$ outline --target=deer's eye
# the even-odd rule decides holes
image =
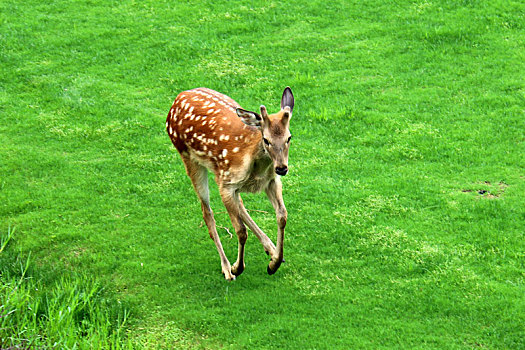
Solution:
[[[263,138],[263,142],[264,142],[266,146],[270,146],[271,145],[269,141],[265,138]]]
[[[292,136],[289,136],[289,137],[286,142],[289,143],[290,143],[290,142],[292,138]]]

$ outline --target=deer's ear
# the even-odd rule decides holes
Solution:
[[[283,93],[281,101],[281,109],[286,109],[284,108],[288,106],[290,108],[290,112],[294,111],[293,110],[294,104],[294,97],[293,95],[290,87],[286,87]]]
[[[262,119],[260,115],[257,113],[250,111],[245,110],[241,108],[237,108],[236,111],[237,115],[241,118],[242,122],[248,125],[257,127],[261,127],[262,123]]]

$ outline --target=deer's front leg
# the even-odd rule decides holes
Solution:
[[[274,257],[276,248],[272,241],[269,238],[257,225],[253,220],[248,213],[247,209],[246,209],[243,204],[241,199],[239,205],[241,218],[243,221],[257,237],[263,246],[267,254]]]
[[[241,200],[239,195],[237,192],[227,189],[221,187],[219,191],[223,202],[227,210],[235,230],[238,237],[238,254],[237,261],[231,267],[231,273],[236,276],[240,275],[244,270],[245,266],[244,259],[244,249],[247,238],[247,230],[241,218],[240,207]]]
[[[275,252],[272,256],[267,270],[270,275],[276,272],[283,260],[284,231],[287,221],[287,211],[285,207],[282,195],[282,184],[279,178],[273,179],[266,190],[266,193],[275,210],[277,221],[278,229],[276,247]]]

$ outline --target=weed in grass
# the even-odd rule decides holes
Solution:
[[[2,268],[0,272],[0,344],[1,348],[23,348],[102,349],[118,349],[131,348],[131,343],[127,341],[125,333],[128,311],[121,306],[119,301],[107,297],[99,284],[84,275],[69,277],[61,276],[59,280],[49,285],[42,282],[37,274],[27,272],[32,264],[30,256],[23,260],[19,255],[14,258],[2,257]],[[6,235],[2,235],[3,249],[12,235],[14,229]]]
[[[11,226],[8,226],[7,232],[5,235],[1,235],[0,238],[0,253],[2,253],[11,239],[15,231],[15,228],[11,229]]]

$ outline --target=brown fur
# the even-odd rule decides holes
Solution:
[[[198,88],[180,93],[174,101],[166,120],[166,128],[172,142],[180,154],[201,203],[203,214],[210,236],[214,241],[220,254],[223,273],[228,280],[234,279],[234,275],[239,275],[244,269],[244,246],[246,239],[246,231],[245,224],[254,232],[272,258],[268,269],[268,273],[275,273],[282,261],[282,246],[287,215],[282,198],[282,185],[276,172],[286,174],[287,170],[289,139],[289,120],[293,106],[293,96],[289,88],[285,89],[281,103],[291,104],[275,114],[267,115],[265,106],[261,106],[261,115],[241,109],[239,104],[229,97],[207,88]],[[213,171],[224,204],[227,209],[239,239],[239,250],[237,262],[231,267],[225,255],[216,230],[213,214],[209,205],[209,196],[207,170]],[[263,190],[266,192],[276,211],[278,223],[278,235],[277,248],[253,221],[244,207],[239,192],[258,192]],[[267,139],[268,145],[262,139]]]

